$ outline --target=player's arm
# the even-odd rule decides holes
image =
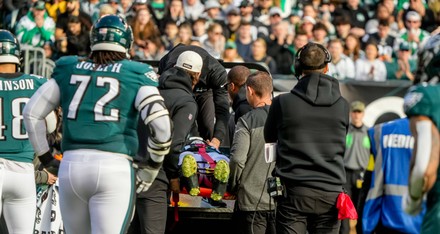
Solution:
[[[439,164],[439,133],[436,127],[432,122],[431,119],[425,116],[417,116],[415,117],[411,117],[410,121],[411,131],[416,140],[416,141],[411,162],[410,185],[410,191],[412,196],[416,197],[422,195],[419,193],[426,193],[432,188],[436,180],[438,166]]]
[[[227,91],[224,86],[227,82],[227,75],[226,71],[220,63],[219,64],[216,60],[212,62],[215,63],[214,67],[209,73],[210,85],[213,91],[213,99],[215,107],[215,119],[216,119],[214,128],[213,137],[210,141],[214,147],[218,148],[225,136],[229,118],[229,103]],[[212,57],[208,59],[213,59]]]
[[[24,108],[23,114],[25,126],[29,136],[29,139],[34,149],[36,156],[38,156],[45,168],[56,167],[55,160],[50,153],[50,148],[46,136],[47,132],[47,117],[55,108],[59,106],[60,92],[58,85],[53,78],[42,85],[34,94]]]
[[[138,170],[137,174],[140,180],[138,186],[137,193],[146,191],[155,179],[164,160],[164,156],[168,154],[171,146],[172,126],[168,111],[160,94],[157,88],[152,86],[142,86],[138,92],[136,97],[135,106],[140,113],[141,118],[144,124],[148,126],[150,132],[148,138],[147,147],[150,157],[142,170]]]
[[[414,116],[410,118],[410,126],[412,134],[416,140],[411,161],[409,184],[409,191],[406,208],[406,211],[411,214],[417,214],[420,209],[422,199],[424,194],[432,188],[436,180],[439,163],[439,154],[440,150],[439,141],[439,133],[436,127],[431,120],[431,119],[425,116]]]

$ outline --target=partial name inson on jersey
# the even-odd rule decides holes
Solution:
[[[34,90],[34,80],[32,79],[23,79],[19,80],[0,80],[0,91],[5,91],[24,90]]]
[[[96,64],[89,62],[84,61],[79,63],[76,66],[77,69],[89,70],[102,71],[106,72],[109,71],[113,73],[120,73],[120,69],[122,68],[122,64],[120,63],[116,63],[105,65],[100,65],[95,69]]]

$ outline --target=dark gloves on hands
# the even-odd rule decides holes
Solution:
[[[60,161],[54,158],[50,152],[49,151],[45,153],[39,156],[38,156],[45,169],[52,174],[56,176],[58,175],[58,170],[60,165]]]

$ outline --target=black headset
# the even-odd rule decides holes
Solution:
[[[301,75],[302,75],[302,71],[305,70],[315,70],[324,68],[326,65],[332,61],[332,57],[328,50],[322,45],[317,43],[309,42],[298,50],[295,56],[294,66],[295,72],[295,76],[298,80]],[[307,50],[311,45],[315,45],[322,49],[325,54],[325,59],[323,64],[316,66],[312,66],[304,65],[302,62],[301,56],[302,52]]]

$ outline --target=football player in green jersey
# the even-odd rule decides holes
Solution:
[[[34,166],[32,162],[34,158],[34,151],[29,141],[28,136],[24,125],[22,112],[25,105],[38,88],[48,80],[39,76],[29,75],[18,72],[20,64],[20,46],[15,36],[7,30],[0,30],[0,197],[0,213],[4,216],[9,233],[33,233],[36,208],[36,190],[34,174]],[[42,135],[45,138],[46,131]]]
[[[60,206],[66,233],[102,233],[109,234],[126,232],[133,213],[134,201],[134,192],[146,191],[154,180],[170,147],[172,127],[168,112],[157,88],[157,77],[151,66],[128,60],[128,53],[133,41],[132,31],[129,25],[118,15],[105,15],[98,20],[91,30],[91,54],[88,59],[71,56],[63,57],[58,60],[51,79],[37,91],[24,109],[25,123],[29,131],[29,137],[40,160],[46,166],[50,166],[54,159],[48,152],[48,143],[43,137],[45,127],[41,117],[60,105],[63,111],[63,138],[62,143],[63,159],[59,168]],[[150,130],[147,146],[150,157],[146,164],[134,173],[131,160],[138,150],[137,129],[139,115]]]
[[[411,87],[410,91],[405,97],[404,106],[405,112],[410,119],[411,130],[416,140],[411,163],[411,171],[409,181],[409,189],[408,194],[403,202],[404,207],[407,212],[411,214],[418,214],[422,208],[422,201],[427,193],[427,211],[423,221],[421,233],[440,233],[440,171],[439,167],[440,149],[440,139],[439,135],[440,123],[440,85],[438,81],[440,77],[440,28],[434,32],[423,49],[419,53],[419,67],[416,75],[415,86]]]

